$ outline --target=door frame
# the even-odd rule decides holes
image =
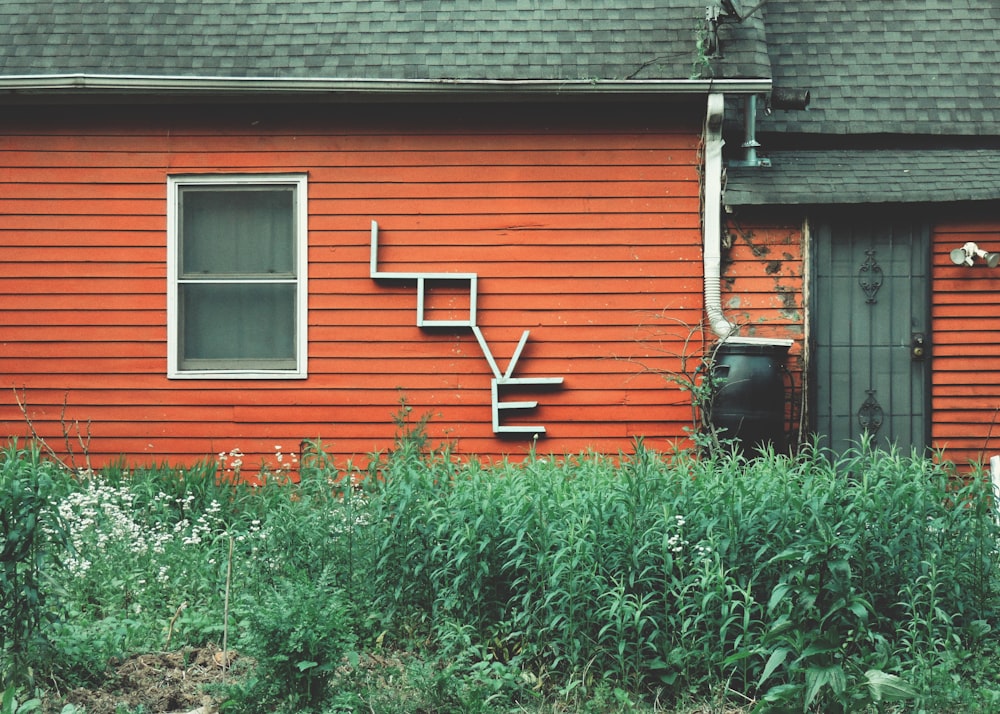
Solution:
[[[833,448],[828,435],[818,434],[817,427],[819,411],[818,404],[817,346],[816,341],[818,312],[813,303],[819,294],[817,286],[816,243],[825,234],[819,227],[828,226],[833,230],[839,225],[851,224],[856,226],[872,225],[876,223],[893,224],[904,221],[911,225],[921,225],[925,274],[922,303],[926,340],[924,363],[921,427],[922,451],[926,454],[931,453],[932,421],[933,345],[934,332],[932,318],[933,225],[928,210],[915,205],[899,204],[866,204],[862,205],[841,205],[811,210],[804,217],[802,234],[806,279],[803,286],[805,308],[803,357],[804,363],[802,394],[804,416],[800,421],[811,437],[828,437],[821,445],[825,448]]]

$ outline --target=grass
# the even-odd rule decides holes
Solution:
[[[191,469],[123,467],[76,477],[45,463],[34,447],[12,444],[2,456],[2,496],[21,510],[4,509],[5,554],[14,554],[11,537],[27,520],[39,524],[29,557],[5,559],[5,577],[31,583],[37,595],[0,606],[4,688],[15,704],[36,696],[63,704],[58,693],[106,684],[112,662],[129,654],[208,646],[240,652],[243,666],[226,673],[212,692],[227,712],[827,712],[988,712],[1000,709],[1000,554],[990,486],[980,474],[960,480],[949,465],[862,446],[841,458],[811,447],[794,458],[770,454],[749,461],[726,451],[707,456],[655,454],[638,441],[630,454],[542,458],[485,468],[428,448],[418,423],[357,482],[334,467],[319,443],[302,456],[298,483],[275,477],[255,486],[223,478],[212,461]]]

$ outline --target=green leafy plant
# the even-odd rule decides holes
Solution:
[[[0,701],[0,714],[28,714],[31,712],[38,711],[42,705],[42,700],[38,698],[32,698],[22,701],[18,701],[16,691],[14,685],[10,685],[5,690]]]
[[[15,687],[11,685],[0,696],[0,714],[29,714],[32,712],[42,711],[44,702],[41,698],[35,697],[19,700]],[[72,704],[66,704],[60,710],[60,714],[85,714],[84,711]]]
[[[59,609],[68,617],[38,620],[44,650],[25,641],[26,664],[41,667],[39,652],[52,654],[34,679],[61,688],[100,685],[112,659],[152,650],[228,644],[240,655],[226,676],[224,709],[235,712],[316,711],[444,712],[651,711],[710,699],[715,710],[856,711],[913,707],[927,711],[995,712],[1000,699],[995,673],[1000,657],[995,633],[1000,625],[1000,533],[983,475],[960,478],[948,463],[860,446],[840,457],[810,445],[793,457],[767,452],[754,459],[722,450],[660,454],[638,439],[630,453],[541,456],[534,452],[521,463],[458,463],[445,448],[429,448],[425,421],[404,412],[396,448],[373,457],[364,478],[350,464],[338,469],[319,441],[305,447],[298,479],[262,477],[254,487],[227,481],[216,469],[116,468],[105,474],[67,474],[16,452],[18,482],[52,478],[39,512],[65,523],[66,542],[44,529],[39,545],[48,550],[37,580],[48,610]]]
[[[62,524],[50,507],[58,486],[59,467],[43,459],[36,444],[22,449],[14,440],[0,456],[0,592],[4,593],[0,605],[0,687],[31,685],[34,678],[33,665],[43,660],[46,644],[44,626],[56,616],[49,603],[48,578],[67,545]]]
[[[611,459],[595,455],[554,459],[533,457],[521,465],[460,469],[442,462],[387,461],[370,504],[377,556],[375,605],[386,631],[441,639],[450,622],[471,627],[471,642],[489,659],[519,665],[530,680],[572,697],[590,695],[600,683],[674,699],[708,694],[719,682],[769,705],[842,712],[920,693],[912,674],[915,650],[900,650],[901,623],[909,621],[897,598],[906,583],[918,582],[929,557],[943,564],[929,576],[938,589],[938,609],[970,624],[996,620],[998,601],[997,581],[982,572],[996,557],[996,529],[988,514],[968,505],[980,498],[973,483],[958,489],[947,468],[923,459],[872,451],[867,444],[839,459],[812,446],[794,458],[769,452],[750,461],[733,452],[662,457],[637,442],[634,453]],[[917,650],[931,637],[916,623]],[[975,554],[981,561],[974,569],[965,562]]]
[[[251,712],[271,712],[276,709],[292,713],[316,711],[329,694],[328,686],[336,668],[353,645],[355,638],[347,615],[348,610],[339,592],[330,588],[328,579],[289,579],[277,584],[246,609],[247,614],[241,647],[256,662],[249,685],[235,690],[236,695],[226,709],[230,711]]]

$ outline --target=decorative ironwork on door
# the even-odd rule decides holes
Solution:
[[[883,272],[875,258],[876,251],[873,249],[865,251],[867,258],[860,268],[859,273],[859,284],[866,296],[866,304],[874,304],[877,302],[876,295],[883,283]]]
[[[884,418],[884,411],[875,396],[877,390],[869,389],[866,392],[868,396],[858,411],[858,418],[859,424],[864,431],[871,434],[876,434],[882,425]]]

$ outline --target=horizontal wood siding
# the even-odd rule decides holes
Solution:
[[[803,334],[803,263],[801,222],[792,219],[782,220],[760,216],[738,218],[731,216],[726,219],[724,232],[729,248],[724,251],[722,300],[727,319],[739,326],[741,335],[770,338],[789,338],[801,341]]]
[[[984,209],[963,210],[938,223],[933,233],[933,269],[932,314],[933,325],[932,442],[935,448],[943,450],[946,458],[960,465],[987,462],[990,456],[1000,453],[1000,268],[991,269],[978,259],[973,267],[953,265],[949,257],[950,251],[972,241],[986,251],[1000,251],[1000,204],[994,204]]]
[[[702,321],[697,110],[625,108],[604,116],[572,107],[511,114],[454,110],[416,112],[390,106],[377,109],[338,107],[297,110],[195,107],[139,112],[115,110],[23,110],[0,116],[0,379],[0,432],[23,436],[29,432],[14,400],[14,389],[26,400],[30,422],[52,446],[64,449],[63,429],[90,433],[89,454],[97,464],[124,455],[132,461],[188,462],[239,447],[254,465],[277,450],[295,451],[303,439],[322,438],[332,452],[346,458],[389,448],[395,429],[392,418],[404,396],[414,415],[432,413],[431,436],[454,442],[460,454],[494,458],[527,454],[531,440],[497,439],[490,428],[490,370],[470,329],[418,329],[414,285],[369,278],[370,221],[380,223],[380,270],[472,272],[479,274],[478,324],[503,370],[523,330],[532,331],[515,376],[564,376],[564,386],[531,391],[540,407],[512,423],[544,424],[550,435],[536,446],[542,452],[618,451],[640,435],[662,449],[682,438],[691,418],[688,397],[663,377],[680,369],[689,331]],[[166,181],[169,174],[306,172],[309,180],[309,379],[296,381],[166,379]],[[467,311],[467,299],[448,286],[432,291],[432,311]],[[733,263],[737,282],[756,284],[746,295],[773,289],[775,278]],[[789,308],[773,301],[760,305],[770,320]],[[781,231],[765,239],[784,251]]]

